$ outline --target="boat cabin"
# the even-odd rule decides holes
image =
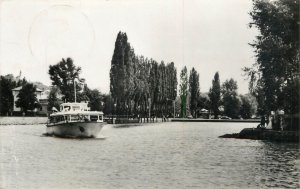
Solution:
[[[60,105],[60,110],[61,112],[74,111],[88,111],[91,109],[88,107],[88,103],[64,103]]]
[[[50,124],[64,123],[81,122],[103,122],[103,112],[95,111],[89,111],[90,109],[87,104],[88,103],[62,103],[60,107],[60,112],[54,113],[50,115],[50,119],[49,120]]]

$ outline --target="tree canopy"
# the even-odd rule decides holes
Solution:
[[[231,79],[225,81],[222,86],[222,97],[224,109],[224,114],[232,118],[237,118],[239,117],[240,109],[240,103],[238,98],[237,89],[238,89],[237,82],[231,78]]]
[[[143,56],[136,56],[134,50],[130,45],[126,33],[119,32],[116,39],[114,52],[112,57],[110,73],[110,90],[113,102],[116,106],[116,110],[118,114],[123,114],[127,113],[132,114],[141,114],[146,115],[150,109],[152,114],[159,115],[171,113],[172,100],[175,100],[177,93],[177,84],[176,69],[173,62],[166,64],[162,61],[160,64],[154,60],[146,58]]]
[[[74,81],[76,84],[76,91],[78,94],[81,89],[81,85],[78,83],[83,81],[85,80],[79,77],[79,76],[81,72],[81,67],[79,67],[75,66],[72,59],[70,58],[65,59],[67,60],[63,59],[58,63],[54,65],[50,65],[49,68],[49,72],[50,78],[52,81],[52,85],[54,85],[58,87],[63,95],[63,100],[65,100],[69,102],[73,102],[75,101],[74,90]],[[84,99],[80,99],[80,93],[78,96],[78,101],[80,101]],[[77,79],[79,82],[76,82]]]
[[[86,86],[85,85],[84,93],[86,93],[86,95],[89,100],[89,106],[92,111],[103,111],[104,107],[104,97],[99,90],[95,89],[92,90],[90,89]]]
[[[26,83],[19,92],[18,97],[17,95],[18,99],[16,102],[16,107],[20,107],[22,110],[22,111],[26,113],[29,110],[33,110],[39,106],[35,92],[36,92],[36,87],[31,83]]]
[[[59,89],[57,88],[59,87],[53,86],[50,91],[48,98],[47,110],[50,111],[52,111],[53,106],[54,107],[58,110],[59,110],[60,103],[60,99],[58,98],[58,94],[61,93]]]
[[[260,33],[250,45],[253,47],[256,54],[256,63],[250,68],[244,68],[244,70],[250,78],[249,87],[253,95],[257,98],[258,104],[258,109],[260,114],[270,113],[270,111],[275,111],[280,109],[284,109],[286,113],[295,113],[299,111],[299,67],[300,61],[299,38],[299,0],[277,0],[273,1],[267,0],[253,0],[253,10],[249,13],[253,21],[249,25],[258,29]]]
[[[193,67],[191,71],[190,70],[189,82],[190,100],[190,102],[189,107],[190,105],[190,110],[192,113],[193,117],[196,117],[198,105],[198,103],[200,95],[199,77],[199,75],[197,71],[196,71],[194,67]]]
[[[252,98],[254,98],[250,95],[249,94],[245,95],[240,95],[240,104],[241,102],[240,109],[240,115],[243,119],[247,119],[251,118],[252,115],[255,114],[255,103],[254,105]]]
[[[185,118],[187,115],[187,103],[188,87],[188,75],[186,66],[185,65],[181,71],[180,76],[180,84],[179,88],[180,88],[181,105],[181,117]]]
[[[9,75],[1,76],[0,77],[0,114],[5,115],[12,112],[13,110],[14,102],[12,90],[13,89],[17,87],[25,85],[27,82],[27,80],[25,78],[21,79],[21,75],[17,76],[19,77],[15,77],[11,74],[7,74]]]
[[[212,81],[212,86],[209,91],[209,96],[211,104],[211,108],[214,114],[214,118],[217,118],[219,114],[219,108],[221,101],[221,88],[220,83],[219,74],[220,73],[216,72]]]
[[[5,76],[1,76],[0,79],[0,113],[3,114],[7,114],[7,113],[12,111],[13,109],[13,97],[12,90],[16,85],[17,84],[13,81],[9,79],[4,77]]]

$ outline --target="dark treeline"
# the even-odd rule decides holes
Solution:
[[[172,101],[174,101],[177,95],[177,82],[176,69],[173,62],[165,64],[163,61],[159,63],[152,59],[150,59],[140,56],[135,55],[134,49],[130,45],[126,33],[119,32],[115,43],[115,47],[111,63],[110,78],[110,90],[116,115],[117,114],[122,115],[128,114],[133,115],[141,114],[144,116],[149,116],[149,112],[151,112],[151,116],[161,116],[169,114],[172,114]]]

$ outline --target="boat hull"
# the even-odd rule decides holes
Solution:
[[[87,122],[89,123],[83,122],[73,122],[71,123],[64,123],[53,125],[47,125],[46,132],[47,130],[47,135],[54,136],[62,137],[79,138],[96,138],[100,132],[105,123],[103,122]]]

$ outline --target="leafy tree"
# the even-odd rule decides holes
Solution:
[[[220,112],[219,113],[219,108],[221,101],[221,88],[220,83],[219,74],[220,73],[216,72],[212,81],[212,86],[209,91],[209,96],[211,104],[211,108],[214,114],[214,118],[217,119]]]
[[[291,0],[279,0],[271,1],[253,0],[253,10],[249,13],[253,21],[250,23],[250,27],[256,27],[260,33],[252,44],[250,44],[255,50],[257,61],[251,68],[244,68],[244,70],[250,78],[249,87],[253,95],[257,98],[258,104],[258,110],[260,114],[268,113],[273,110],[284,109],[286,113],[295,113],[299,111],[299,64],[300,60],[299,39],[299,1]]]
[[[11,81],[13,80],[8,79],[3,76],[1,76],[0,79],[0,113],[4,115],[7,114],[12,111],[13,107],[13,97],[12,90],[15,86],[15,82]]]
[[[107,115],[111,115],[113,112],[113,105],[114,103],[112,98],[110,94],[103,94],[103,103],[104,101],[103,106],[104,106],[103,109],[103,113]]]
[[[252,114],[252,108],[250,100],[246,95],[244,96],[245,95],[240,95],[241,102],[240,113],[240,114],[243,119],[247,119],[251,118]]]
[[[208,93],[200,93],[200,95],[198,101],[198,102],[200,109],[205,108],[203,109],[209,110],[211,105],[210,99]]]
[[[231,78],[230,80],[227,80],[223,83],[222,87],[222,91],[224,110],[224,114],[232,118],[239,118],[240,104],[237,94],[238,96],[237,91],[238,87],[237,86],[237,82],[235,81]]]
[[[84,82],[84,79],[80,78],[79,75],[81,72],[81,68],[75,66],[72,59],[70,58],[65,59],[67,60],[63,59],[58,63],[55,65],[50,65],[49,68],[49,72],[50,78],[52,81],[52,85],[56,85],[60,90],[63,95],[63,100],[70,102],[71,102],[75,101],[74,90],[74,81],[76,84],[76,91],[79,95],[78,101],[81,101],[79,92],[81,89],[81,87],[77,81],[76,83],[76,79],[80,82]]]
[[[197,72],[194,67],[193,67],[191,71],[190,72],[189,82],[190,98],[190,110],[192,113],[193,117],[196,117],[196,113],[198,106],[198,100],[200,96],[199,78],[199,74]]]
[[[29,83],[28,83],[24,85],[20,91],[17,97],[18,97],[18,100],[16,102],[16,107],[19,107],[23,110],[22,111],[26,113],[29,110],[34,110],[34,109],[39,107],[39,106],[35,92],[36,92],[36,88],[33,84]]]
[[[50,91],[48,98],[48,102],[47,109],[48,111],[52,111],[53,106],[54,107],[58,110],[59,110],[60,102],[60,98],[59,100],[58,95],[60,92],[58,88],[59,87],[53,86]]]
[[[87,96],[89,100],[89,107],[90,107],[92,111],[103,111],[103,106],[104,106],[103,102],[104,103],[102,94],[97,89],[91,90],[86,87],[85,91],[86,91]]]
[[[186,113],[186,107],[188,87],[188,75],[186,66],[183,66],[185,67],[181,70],[180,79],[181,79],[180,82],[180,89],[181,105],[181,117],[185,118],[187,114]]]
[[[12,74],[9,74],[5,76],[0,76],[0,114],[7,115],[8,113],[13,111],[14,101],[13,95],[12,93],[12,89],[16,87],[25,85],[27,82],[25,78],[21,79],[20,77],[22,76],[19,76],[15,78]]]

